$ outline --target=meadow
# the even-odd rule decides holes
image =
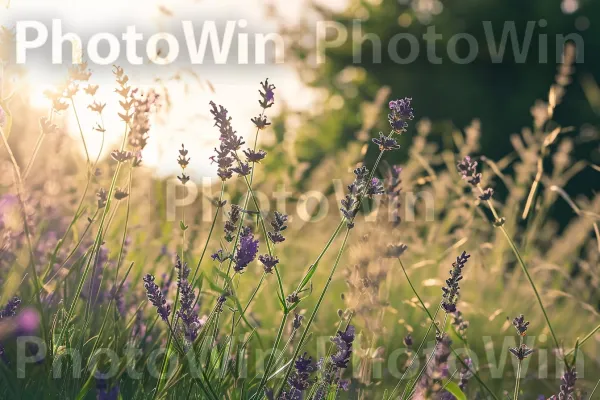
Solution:
[[[598,399],[599,309],[598,282],[600,196],[573,198],[562,188],[584,168],[600,172],[600,168],[587,160],[573,158],[572,151],[578,133],[553,121],[554,110],[561,105],[572,72],[567,58],[544,100],[532,101],[532,124],[508,138],[515,150],[501,160],[492,160],[480,153],[481,126],[475,121],[463,131],[453,131],[447,144],[430,140],[432,126],[410,102],[418,93],[393,93],[382,87],[380,100],[372,102],[362,138],[307,171],[295,171],[282,148],[261,150],[261,137],[273,128],[271,110],[282,82],[257,81],[256,117],[246,122],[229,113],[226,104],[197,104],[214,118],[214,130],[197,134],[219,136],[219,146],[207,162],[218,172],[212,196],[175,209],[175,218],[168,218],[169,206],[200,180],[187,166],[198,151],[194,142],[183,143],[171,161],[181,171],[170,180],[155,179],[144,165],[144,149],[152,137],[155,116],[165,105],[166,92],[133,87],[125,68],[114,66],[112,86],[118,95],[122,132],[109,132],[105,125],[105,102],[86,63],[71,68],[63,86],[45,93],[52,105],[48,113],[24,106],[10,76],[19,72],[5,67],[0,93],[1,169],[0,226],[2,230],[0,269],[0,398],[89,399],[376,399]],[[106,158],[89,150],[82,124],[69,136],[63,116],[86,109],[98,116],[93,135],[121,138]],[[303,174],[316,202],[296,192],[282,210],[273,195],[278,184]],[[564,228],[550,211],[560,202],[572,211]],[[274,173],[268,161],[272,153],[289,174]],[[389,154],[404,151],[407,162],[392,166]],[[237,131],[243,124],[252,124],[256,135],[243,138]],[[408,138],[408,146],[398,144],[399,137]]]

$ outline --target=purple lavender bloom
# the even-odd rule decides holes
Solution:
[[[337,332],[336,336],[331,339],[334,344],[336,345],[337,349],[336,353],[331,356],[331,360],[334,365],[340,369],[346,369],[351,356],[353,343],[355,336],[355,329],[353,325],[348,325],[344,332],[340,331]]]
[[[389,151],[396,150],[400,148],[400,145],[398,145],[396,140],[390,137],[388,137],[380,133],[378,138],[376,138],[372,139],[373,143],[377,144],[379,147],[380,151]]]
[[[448,362],[451,352],[451,347],[452,342],[446,333],[441,336],[436,336],[436,345],[434,348],[431,361],[427,366],[426,370],[415,389],[414,399],[426,399],[433,398],[446,400],[447,399],[454,399],[454,397],[448,397],[449,393],[444,390],[435,389],[436,387],[435,383],[444,378],[448,378],[449,376]],[[432,396],[432,388],[437,392],[438,396]]]
[[[0,310],[0,319],[12,317],[16,316],[16,313],[17,309],[21,303],[21,301],[19,297],[15,296],[13,298],[9,300],[5,306],[1,309]]]
[[[262,90],[259,90],[259,93],[262,99],[263,100],[259,100],[259,103],[263,109],[270,108],[274,103],[274,89],[277,89],[273,84],[269,84],[268,78],[263,82],[261,82]]]
[[[228,242],[232,242],[235,238],[233,234],[237,231],[237,224],[241,216],[242,209],[238,205],[232,204],[231,206],[231,210],[228,214],[229,218],[224,225],[225,238]]]
[[[228,259],[229,259],[229,257],[225,252],[223,249],[219,249],[219,250],[212,254],[211,257],[214,260],[212,261],[217,261],[221,264]]]
[[[456,312],[456,304],[460,290],[459,285],[460,280],[462,280],[462,270],[469,259],[470,255],[463,251],[463,252],[452,265],[454,267],[450,272],[450,278],[446,280],[446,286],[442,288],[443,293],[442,308],[448,313]]]
[[[254,240],[254,236],[252,232],[248,230],[244,230],[241,235],[240,240],[239,246],[235,257],[235,261],[234,270],[239,273],[242,273],[247,266],[255,259],[258,252],[258,246],[259,242],[258,240]]]
[[[457,168],[463,179],[473,186],[477,187],[481,181],[482,176],[481,173],[477,173],[477,167],[478,163],[476,161],[472,160],[470,156],[465,156],[464,159],[457,163]]]
[[[119,387],[120,386],[116,385],[111,388],[109,388],[107,381],[104,379],[97,379],[96,388],[97,400],[118,400],[119,396]]]
[[[354,226],[353,221],[358,212],[363,196],[371,197],[385,193],[384,192],[383,186],[379,180],[375,178],[369,179],[369,170],[364,166],[354,169],[355,181],[348,186],[349,193],[341,201],[342,206],[340,209],[345,218],[346,218],[348,227],[351,228]]]
[[[487,201],[491,199],[493,197],[494,191],[492,188],[488,188],[483,191],[483,192],[484,193],[479,196],[479,199],[483,201]]]
[[[294,371],[288,380],[288,383],[290,387],[289,391],[282,392],[281,400],[302,400],[304,392],[309,389],[312,383],[310,376],[317,368],[316,364],[312,361],[312,357],[307,357],[306,351],[303,355],[299,356],[294,365]]]
[[[263,115],[258,115],[260,116],[254,117],[251,120],[257,128],[259,130],[265,129],[268,126],[272,124],[266,120],[268,119]]]
[[[156,308],[158,313],[163,321],[167,321],[170,314],[171,309],[170,305],[166,304],[166,300],[162,292],[158,286],[154,283],[155,277],[150,274],[146,274],[143,279],[148,299]]]
[[[575,368],[568,368],[564,373],[561,379],[560,392],[559,390],[558,396],[554,395],[547,400],[571,400],[575,399],[574,395],[575,391],[575,386],[577,378],[577,374]]]
[[[388,120],[392,129],[397,133],[401,133],[405,132],[408,125],[408,121],[412,120],[414,118],[413,111],[411,104],[412,98],[403,98],[405,99],[400,99],[389,102],[390,113],[388,115]]]
[[[211,101],[210,104],[212,108],[210,111],[214,118],[215,124],[219,129],[221,143],[218,150],[215,147],[216,156],[211,157],[211,161],[218,163],[218,170],[217,175],[224,181],[232,177],[232,167],[233,163],[237,158],[236,153],[244,143],[243,139],[235,134],[231,124],[231,117],[229,117],[227,109],[222,106],[217,107],[215,103]]]
[[[243,151],[245,155],[248,162],[254,163],[258,163],[264,159],[267,154],[264,150],[261,150],[255,151],[251,149],[248,149]]]
[[[192,342],[196,339],[198,331],[200,327],[200,321],[197,314],[194,309],[195,301],[195,296],[193,288],[188,279],[190,270],[186,263],[182,263],[181,258],[177,256],[175,268],[177,269],[178,277],[177,283],[180,295],[180,308],[177,312],[177,315],[181,318],[182,326],[185,338],[190,342]]]
[[[279,263],[279,259],[275,256],[272,256],[268,254],[265,254],[258,257],[259,261],[263,264],[265,273],[272,273],[275,266]]]
[[[524,314],[520,314],[518,317],[514,318],[513,323],[514,326],[520,336],[525,336],[529,326],[530,322],[525,320]]]
[[[525,344],[523,343],[520,347],[516,348],[509,348],[509,351],[520,361],[524,360],[526,358],[534,352],[534,350],[530,348]]]
[[[240,177],[246,176],[250,174],[252,170],[252,167],[250,167],[249,163],[239,163],[241,164],[237,167],[231,169],[232,171],[237,173]]]
[[[274,231],[266,233],[274,244],[280,243],[285,241],[285,237],[280,233],[287,229],[287,225],[285,225],[288,219],[288,216],[277,211],[274,211],[274,220],[270,222]]]

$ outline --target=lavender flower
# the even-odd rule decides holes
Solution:
[[[143,279],[148,299],[156,308],[158,313],[163,320],[163,321],[167,321],[170,314],[171,309],[170,305],[166,304],[166,300],[163,293],[158,286],[154,283],[155,277],[150,274],[146,274]]]
[[[189,181],[190,177],[184,173],[185,170],[189,164],[190,159],[187,155],[189,151],[185,149],[184,144],[182,144],[177,161],[180,166],[182,170],[181,176],[177,176],[178,180],[184,185]]]
[[[561,379],[560,391],[557,396],[555,395],[551,396],[548,400],[576,400],[574,395],[575,391],[575,386],[577,378],[577,374],[575,368],[572,368],[568,368],[564,373]]]
[[[248,162],[245,163],[241,162],[239,166],[231,169],[231,171],[235,172],[241,177],[246,176],[250,174],[252,170],[252,166],[251,168]]]
[[[406,131],[406,127],[408,126],[408,122],[414,118],[413,111],[411,104],[412,98],[403,98],[405,99],[400,99],[389,102],[390,113],[388,115],[388,120],[393,131],[396,133],[400,134]]]
[[[219,249],[219,250],[211,255],[211,257],[214,261],[218,261],[221,264],[225,261],[231,257],[222,249]]]
[[[296,292],[294,292],[292,293],[286,297],[286,301],[292,305],[297,303],[301,300]]]
[[[465,156],[463,160],[456,164],[459,172],[464,180],[465,180],[474,187],[477,187],[481,181],[482,176],[481,173],[477,173],[477,167],[478,163],[472,160],[470,156]]]
[[[235,261],[234,270],[239,273],[242,273],[247,266],[255,259],[258,252],[258,246],[259,242],[258,240],[254,240],[254,236],[250,230],[245,230],[240,236],[240,241],[238,249],[235,257]]]
[[[483,201],[487,201],[491,199],[493,197],[494,191],[492,188],[486,188],[480,196],[479,194],[479,199]]]
[[[98,209],[101,209],[105,207],[108,199],[108,195],[105,189],[104,188],[100,188],[98,192],[96,193]]]
[[[274,103],[274,89],[277,89],[273,84],[269,84],[268,78],[263,82],[261,82],[262,90],[259,90],[259,93],[262,99],[263,100],[259,100],[259,103],[263,109],[270,108]]]
[[[331,360],[334,365],[338,368],[343,369],[347,368],[348,363],[350,359],[352,352],[352,347],[355,335],[355,329],[353,325],[348,325],[344,332],[338,331],[335,337],[330,340],[336,345],[337,349],[336,353],[331,356]]]
[[[295,312],[294,313],[294,318],[292,322],[292,326],[293,330],[297,330],[301,327],[304,316]]]
[[[521,344],[521,346],[517,348],[509,348],[509,350],[518,360],[522,361],[534,352],[532,348],[531,350],[526,344]]]
[[[456,303],[458,299],[459,291],[459,283],[462,278],[462,270],[469,259],[470,255],[463,251],[463,252],[452,265],[454,267],[450,272],[450,278],[446,280],[446,286],[442,288],[443,293],[442,308],[448,313],[456,312]]]
[[[312,357],[308,357],[306,352],[296,360],[294,366],[294,371],[288,380],[288,383],[290,387],[289,391],[282,392],[280,399],[283,400],[299,400],[303,399],[303,393],[310,388],[312,381],[309,376],[317,369],[316,364],[313,364]]]
[[[110,153],[110,154],[112,158],[116,161],[121,163],[126,162],[132,159],[134,155],[129,151],[115,150]]]
[[[114,198],[118,201],[123,200],[129,196],[129,194],[126,189],[117,188],[115,189]]]
[[[96,388],[97,400],[117,400],[119,397],[119,387],[120,386],[116,385],[111,388],[109,388],[107,381],[104,379],[97,379]]]
[[[255,151],[251,149],[248,149],[243,151],[245,155],[248,162],[253,163],[258,163],[264,159],[267,153],[263,150],[261,150]]]
[[[279,263],[279,259],[275,256],[272,256],[268,254],[265,254],[258,257],[259,261],[263,264],[265,274],[266,273],[271,273],[273,272],[273,268]]]
[[[185,149],[184,144],[182,144],[181,148],[179,151],[179,155],[177,161],[180,166],[182,169],[186,169],[189,164],[190,159],[187,155],[189,151]]]
[[[251,120],[257,128],[257,129],[261,130],[266,128],[268,126],[272,124],[266,120],[268,119],[265,117],[267,116],[261,115],[251,119]]]
[[[175,267],[177,270],[178,276],[177,283],[180,295],[180,308],[177,312],[177,316],[181,318],[184,336],[189,342],[193,342],[197,336],[198,330],[200,327],[200,321],[197,314],[194,312],[195,296],[193,288],[191,284],[188,280],[190,270],[186,263],[182,263],[181,258],[177,256]]]
[[[373,143],[377,144],[379,147],[380,151],[389,151],[396,150],[400,148],[400,145],[398,145],[396,140],[390,137],[388,137],[380,133],[378,138],[376,138],[372,139]]]
[[[406,251],[408,247],[404,244],[400,244],[396,245],[389,245],[386,249],[384,254],[386,258],[397,258],[401,256]]]
[[[232,204],[230,212],[228,214],[229,218],[224,225],[225,238],[228,242],[232,242],[234,239],[234,234],[237,229],[237,224],[240,218],[242,209],[238,205]]]
[[[353,221],[357,214],[363,196],[372,197],[383,193],[383,187],[380,181],[375,178],[369,180],[369,170],[364,166],[363,166],[354,170],[355,178],[354,182],[348,185],[349,194],[346,195],[341,201],[342,206],[340,209],[342,213],[347,220],[347,224],[350,229],[354,226]]]
[[[4,308],[0,309],[0,319],[12,317],[16,316],[16,313],[17,309],[21,303],[21,301],[19,297],[15,296],[13,298],[8,301]]]
[[[450,347],[452,342],[446,334],[436,336],[436,345],[434,348],[431,361],[428,364],[425,372],[419,381],[415,391],[415,395],[411,398],[416,399],[422,399],[437,398],[446,399],[447,394],[439,384],[442,378],[448,378],[449,374],[448,367],[448,360],[451,353]],[[433,393],[438,393],[437,397],[430,396]]]
[[[525,336],[529,325],[529,321],[525,321],[524,315],[522,314],[513,319],[513,324],[515,328],[520,336]]]
[[[232,167],[234,162],[237,158],[236,153],[244,143],[243,139],[235,134],[231,124],[231,117],[229,117],[227,109],[222,106],[217,107],[215,103],[211,101],[210,104],[212,108],[210,112],[214,116],[215,126],[219,128],[220,136],[220,145],[218,151],[215,147],[216,156],[211,157],[211,161],[218,163],[218,176],[224,181],[231,178],[232,174]]]
[[[471,358],[467,358],[463,361],[466,365],[466,368],[464,365],[462,369],[461,368],[460,377],[459,388],[464,392],[466,392],[468,382],[473,376],[472,368],[473,364]]]
[[[285,241],[285,237],[281,234],[287,227],[286,223],[288,219],[288,216],[277,211],[275,211],[274,216],[274,220],[270,222],[272,227],[273,227],[273,231],[267,233],[268,236],[274,244],[280,243]]]

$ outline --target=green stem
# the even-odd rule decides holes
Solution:
[[[348,227],[345,234],[343,241],[335,261],[325,285],[322,291],[315,307],[313,310],[294,352],[291,359],[294,360],[296,359],[304,341],[322,303],[326,293],[333,279],[333,277],[338,266],[349,236],[350,230]],[[286,372],[277,394],[276,398],[279,398],[288,379],[293,366],[293,362],[287,367]]]
[[[541,309],[557,349],[561,348],[558,340],[551,323],[537,288],[519,251],[514,242],[502,224],[499,228],[507,240],[512,250],[515,255],[522,270],[525,274],[529,283],[533,290],[538,303]],[[491,200],[487,200],[487,204],[498,222],[500,220],[499,216],[494,207]],[[483,190],[479,184],[478,186],[479,192],[483,194]],[[566,359],[564,363],[568,366]]]
[[[404,266],[400,258],[398,256],[398,261],[405,276],[414,294],[432,322],[432,326],[435,326],[437,332],[441,333],[439,328],[435,322],[435,318],[437,315],[437,310],[435,315],[433,317],[426,307],[421,297],[416,290],[410,279]],[[494,393],[488,387],[479,376],[465,361],[460,358],[459,354],[450,345],[450,348],[455,356],[459,361],[473,376],[484,389],[496,400],[499,400]],[[388,398],[391,399],[391,396]],[[439,305],[438,310],[439,312]]]
[[[522,364],[522,360],[519,360],[518,363],[516,375],[515,380],[515,387],[513,396],[513,400],[518,400],[519,394],[520,380],[521,376]],[[523,338],[524,337],[520,336],[520,341],[519,348],[520,348],[523,342]]]

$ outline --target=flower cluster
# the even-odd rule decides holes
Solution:
[[[441,384],[442,379],[450,377],[448,362],[451,352],[451,347],[452,341],[446,333],[441,335],[436,335],[436,344],[432,352],[430,362],[428,362],[426,370],[415,389],[415,395],[411,398],[418,399],[428,399],[432,398],[445,400],[449,398],[455,399],[446,395],[450,394],[445,390]]]
[[[443,293],[442,308],[448,313],[452,313],[456,311],[456,303],[458,299],[460,289],[458,284],[463,277],[462,274],[462,270],[469,259],[470,255],[463,251],[463,252],[452,265],[452,270],[450,270],[450,278],[446,280],[446,285],[442,289]]]
[[[525,321],[524,315],[522,314],[513,319],[513,324],[515,328],[520,336],[525,336],[529,325],[529,321]]]
[[[267,233],[270,240],[275,244],[285,241],[285,237],[280,233],[287,229],[287,225],[285,225],[288,219],[288,216],[277,211],[274,211],[274,218],[271,224],[273,231]]]
[[[400,144],[399,146],[394,138],[386,136],[381,133],[379,133],[379,138],[376,138],[372,139],[373,143],[377,144],[379,147],[380,151],[389,151],[396,150],[400,148]]]
[[[469,184],[475,188],[479,188],[480,182],[481,184],[482,174],[477,172],[477,167],[478,163],[469,156],[465,156],[464,159],[457,163],[458,170],[462,177],[462,179],[466,180]],[[481,190],[479,197],[482,201],[487,201],[491,199],[495,191],[491,188],[486,188]]]
[[[319,363],[319,367],[321,371],[321,376],[316,386],[314,399],[325,399],[332,385],[342,389],[347,390],[349,382],[341,379],[343,372],[347,367],[351,357],[353,348],[353,344],[355,337],[355,327],[349,324],[344,331],[338,331],[336,335],[330,339],[336,347],[335,353],[330,356],[327,360],[322,359]]]
[[[531,350],[527,345],[523,343],[517,348],[509,348],[509,351],[520,361],[524,360],[526,358],[534,352],[532,348]]]
[[[156,307],[158,315],[160,316],[163,321],[167,321],[171,311],[170,305],[166,304],[166,300],[163,293],[155,282],[155,277],[150,274],[146,274],[143,278],[145,288],[148,300]]]
[[[186,263],[183,263],[179,256],[177,256],[175,266],[178,276],[177,283],[180,295],[180,308],[177,312],[178,317],[181,319],[184,336],[189,342],[193,342],[196,339],[198,331],[201,325],[198,315],[194,312],[195,300],[195,295],[192,285],[188,279],[190,270]]]
[[[16,313],[17,309],[21,303],[21,301],[19,297],[15,296],[14,297],[10,299],[4,307],[4,308],[0,309],[0,319],[17,316],[16,315]]]
[[[235,239],[234,234],[237,229],[237,224],[241,216],[242,208],[235,204],[232,204],[230,212],[228,214],[228,220],[225,222],[224,227],[225,239],[227,242],[231,242]]]
[[[255,151],[251,149],[248,149],[243,151],[246,157],[248,163],[258,163],[264,159],[267,153],[263,150],[261,150]]]
[[[269,83],[268,79],[265,79],[265,81],[261,83],[262,90],[258,90],[261,97],[259,101],[260,106],[264,109],[270,108],[274,103],[274,95],[275,97],[274,90],[276,89],[275,85]]]
[[[400,203],[401,183],[402,183],[400,175],[402,171],[401,167],[394,165],[389,168],[386,174],[384,183],[385,191],[385,196],[383,196],[382,204],[387,206],[387,210],[389,210],[389,221],[395,226],[400,223]]]
[[[216,156],[211,157],[212,161],[217,163],[218,167],[217,175],[224,181],[231,179],[233,172],[233,164],[237,158],[236,153],[241,147],[245,143],[242,138],[237,135],[231,124],[231,118],[228,114],[228,110],[221,105],[217,107],[215,103],[211,101],[210,104],[212,108],[210,112],[213,116],[215,122],[215,126],[218,127],[220,134],[220,144],[219,149],[215,148]]]
[[[408,126],[408,122],[414,118],[413,111],[411,104],[412,98],[405,98],[403,99],[394,100],[389,102],[390,113],[388,115],[388,120],[393,131],[396,133],[400,134],[406,131],[406,127]]]
[[[317,368],[316,364],[312,361],[312,357],[308,357],[306,352],[297,358],[294,365],[294,371],[288,380],[288,383],[290,387],[288,391],[284,391],[279,398],[281,400],[298,400],[304,398],[303,393],[308,389],[309,389],[312,383],[310,376]]]
[[[142,150],[146,147],[148,140],[148,133],[151,127],[150,122],[150,115],[152,111],[160,107],[160,95],[151,89],[147,93],[141,92],[136,89],[132,91],[133,101],[133,113],[130,132],[128,137],[129,145],[133,148]]]
[[[351,228],[354,226],[353,221],[358,212],[363,196],[372,197],[376,195],[380,195],[384,193],[383,184],[376,178],[369,178],[369,170],[364,166],[354,169],[355,181],[348,186],[349,193],[341,201],[342,206],[340,209],[347,221],[348,227]]]
[[[571,400],[575,399],[574,395],[575,391],[575,386],[577,378],[577,374],[575,368],[573,367],[567,369],[564,373],[561,379],[560,392],[556,395],[551,396],[548,400]]]
[[[246,227],[241,231],[240,236],[239,245],[235,257],[235,261],[234,270],[238,273],[242,273],[247,266],[255,259],[258,252],[259,241],[254,239],[254,236],[250,228]]]
[[[181,176],[177,176],[178,180],[184,185],[189,181],[190,177],[184,173],[186,168],[189,164],[190,158],[186,156],[188,155],[188,150],[185,149],[184,144],[182,144],[177,161],[182,171]]]
[[[258,257],[259,261],[263,264],[265,274],[266,273],[272,273],[275,266],[279,263],[279,259],[275,256],[269,255],[270,254],[265,254]]]
[[[348,325],[344,332],[340,331],[337,332],[336,336],[330,340],[336,345],[336,353],[331,356],[331,360],[334,365],[340,369],[346,369],[351,356],[353,343],[355,336],[355,329],[353,325]]]

